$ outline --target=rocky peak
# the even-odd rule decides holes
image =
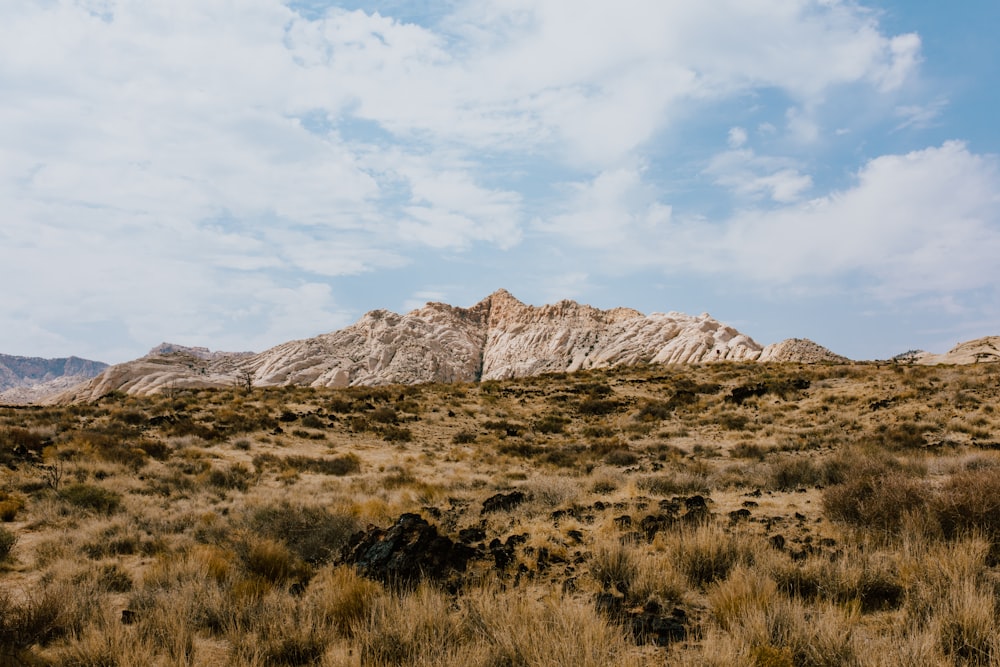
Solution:
[[[468,309],[434,302],[402,315],[386,310],[372,310],[349,327],[308,339],[284,343],[259,354],[231,355],[164,343],[153,350],[159,354],[109,369],[98,378],[63,396],[61,400],[87,400],[115,390],[141,394],[155,393],[165,388],[231,386],[237,376],[250,372],[256,386],[294,385],[337,386],[473,381],[645,363],[696,363],[759,360],[763,349],[756,341],[706,314],[696,317],[677,312],[645,314],[630,308],[600,309],[568,300],[537,307],[523,303],[501,288]],[[786,347],[771,354],[792,358],[801,346],[790,349]]]

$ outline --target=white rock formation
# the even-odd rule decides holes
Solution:
[[[905,355],[903,360],[925,365],[946,364],[968,364],[1000,361],[1000,336],[989,336],[960,343],[945,354],[937,354],[921,351]]]
[[[789,362],[812,363],[828,362],[837,363],[849,363],[849,359],[834,353],[828,349],[808,339],[793,338],[766,346],[756,361],[763,362]]]
[[[642,363],[692,363],[757,360],[764,350],[757,342],[705,314],[695,317],[675,312],[646,315],[632,309],[617,308],[606,311],[569,301],[538,307],[524,304],[502,289],[468,309],[435,302],[403,315],[381,310],[371,311],[350,327],[308,339],[288,342],[256,355],[211,353],[203,348],[186,348],[165,344],[155,349],[169,352],[114,366],[96,378],[56,397],[56,401],[91,400],[116,390],[134,394],[151,394],[171,388],[232,386],[242,374],[251,373],[256,386],[303,385],[318,387],[485,380]],[[791,360],[802,345],[788,346],[770,351],[772,360]]]

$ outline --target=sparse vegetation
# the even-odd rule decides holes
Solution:
[[[113,393],[92,404],[0,410],[0,664],[469,665],[999,665],[1000,493],[1000,364],[960,366],[726,364],[679,368],[651,366],[459,385],[330,389],[248,387],[244,381],[224,390],[179,390],[143,399]],[[382,555],[401,573],[401,544],[411,544],[427,559],[410,565],[405,582],[371,572]],[[396,536],[389,529],[409,513],[418,514],[433,531]]]

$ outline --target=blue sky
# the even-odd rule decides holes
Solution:
[[[997,129],[1000,3],[984,0],[957,3],[819,0],[681,1],[457,0],[442,3],[302,0],[24,0],[0,5],[0,304],[0,352],[30,356],[85,356],[115,363],[136,357],[163,340],[227,350],[254,350],[344,327],[372,308],[408,311],[431,299],[468,307],[502,286],[533,305],[569,298],[602,307],[629,306],[647,312],[710,313],[764,343],[805,336],[853,358],[884,358],[915,347],[942,352],[958,341],[1000,333],[1000,133]]]

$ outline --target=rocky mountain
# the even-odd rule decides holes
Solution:
[[[249,380],[256,386],[297,385],[332,387],[401,383],[474,381],[643,363],[691,363],[762,360],[765,349],[749,337],[705,314],[696,317],[677,312],[645,314],[626,308],[603,310],[567,300],[539,307],[524,304],[502,289],[468,309],[436,302],[402,315],[383,310],[371,311],[350,327],[312,338],[288,342],[258,354],[212,353],[205,349],[162,344],[146,357],[110,368],[92,380],[58,396],[58,401],[92,400],[114,390],[143,395],[176,388],[229,386]],[[768,347],[772,360],[842,360],[814,343],[802,340]]]
[[[48,359],[16,356],[0,354],[0,404],[18,404],[29,403],[50,394],[68,389],[98,375],[108,368],[107,364],[75,357]]]
[[[897,361],[929,365],[938,364],[967,364],[1000,361],[1000,336],[990,336],[960,343],[944,354],[935,354],[919,350],[908,352],[896,357]]]

